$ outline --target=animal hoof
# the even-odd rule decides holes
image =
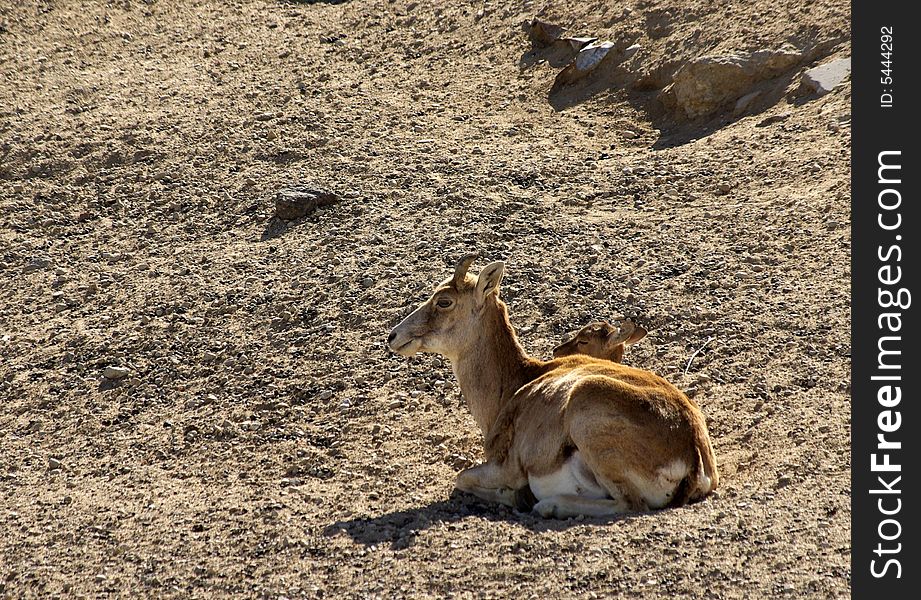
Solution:
[[[557,506],[555,502],[548,500],[542,500],[534,504],[533,511],[544,518],[552,518],[556,516]]]

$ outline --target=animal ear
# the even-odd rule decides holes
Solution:
[[[633,332],[633,326],[632,321],[620,319],[614,319],[612,324],[606,321],[604,323],[607,331],[606,344],[613,345],[624,343]]]
[[[488,265],[479,273],[476,290],[477,303],[481,303],[489,294],[498,293],[499,285],[504,274],[504,262],[498,261]]]
[[[625,342],[626,345],[630,345],[635,343],[646,337],[648,331],[641,326],[637,325],[633,332]]]

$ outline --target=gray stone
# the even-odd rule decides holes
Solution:
[[[129,368],[114,366],[108,366],[104,369],[103,376],[106,378],[112,380],[118,380],[123,378],[127,376],[130,372]]]
[[[311,213],[319,207],[338,203],[341,199],[337,194],[327,191],[302,187],[294,187],[279,191],[275,197],[275,214],[279,219],[290,220],[301,218]]]
[[[848,58],[837,59],[806,71],[802,78],[802,88],[808,92],[817,94],[821,96],[830,92],[836,87],[850,74],[851,68],[851,60],[849,56]]]

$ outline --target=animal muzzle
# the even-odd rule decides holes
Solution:
[[[421,337],[418,333],[417,329],[414,325],[415,312],[406,318],[391,331],[388,337],[387,342],[389,349],[395,353],[405,356],[411,356],[418,352],[422,344]]]

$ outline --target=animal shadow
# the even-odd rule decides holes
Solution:
[[[332,536],[344,533],[357,542],[367,546],[389,543],[392,549],[404,549],[412,546],[418,534],[438,523],[458,523],[470,518],[480,518],[495,522],[505,522],[514,524],[537,533],[548,531],[561,531],[577,525],[602,525],[638,516],[634,514],[603,518],[560,519],[545,519],[531,513],[522,513],[505,506],[482,502],[474,496],[454,490],[449,499],[435,502],[425,506],[392,512],[376,517],[363,517],[332,523],[324,528],[324,535]]]

